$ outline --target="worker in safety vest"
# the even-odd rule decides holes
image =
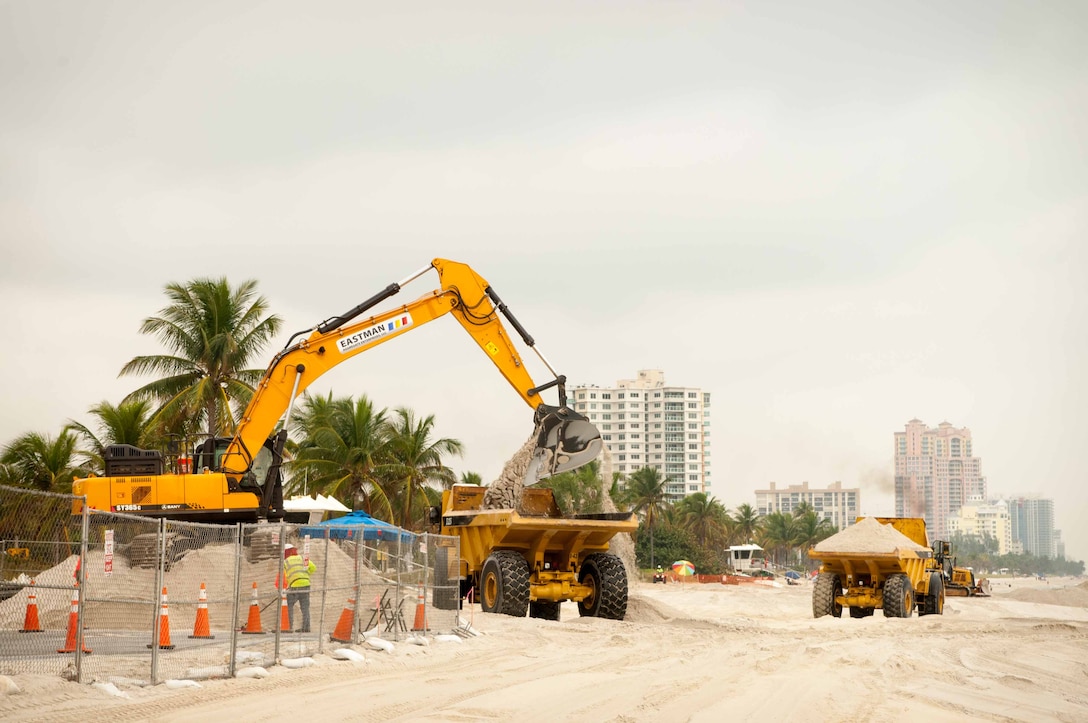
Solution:
[[[317,569],[312,561],[305,561],[293,545],[289,544],[284,549],[283,576],[287,599],[289,627],[294,630],[294,612],[295,602],[298,602],[302,615],[302,627],[295,632],[310,632],[310,620],[309,595],[311,582],[310,576]]]

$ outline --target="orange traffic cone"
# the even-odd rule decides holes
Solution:
[[[419,588],[419,593],[412,632],[427,631],[426,616],[425,592],[422,584]]]
[[[241,632],[244,634],[265,634],[261,627],[260,610],[257,583],[253,581],[252,590],[252,598],[247,623]]]
[[[167,588],[164,586],[161,593],[161,606],[159,632],[159,649],[173,649],[175,646],[170,642],[169,617],[167,597]],[[153,644],[148,644],[147,647],[152,648]]]
[[[31,580],[27,598],[27,606],[25,614],[24,627],[20,632],[26,633],[43,632],[39,621],[38,610],[34,588],[35,581]]]
[[[286,590],[281,590],[281,623],[280,631],[289,632],[291,631],[289,611],[287,601]]]
[[[349,598],[345,607],[342,612],[336,627],[330,637],[331,641],[350,643],[354,643],[353,634],[355,623],[355,598]]]
[[[210,639],[215,637],[210,632],[210,625],[207,601],[206,587],[204,582],[202,582],[200,588],[196,616],[193,633],[189,638],[197,638]]]
[[[74,586],[66,642],[63,649],[58,649],[57,653],[69,653],[76,652],[77,648],[78,623],[79,609],[79,600],[78,581]],[[85,642],[80,640],[78,645],[82,648],[82,652],[89,655],[92,651],[86,647]]]

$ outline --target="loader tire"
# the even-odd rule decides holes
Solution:
[[[838,575],[828,572],[820,572],[817,577],[813,590],[812,606],[814,619],[827,615],[831,615],[835,617],[842,617],[842,605],[836,601],[836,597],[841,594],[842,586]]]
[[[490,555],[485,562],[481,573],[479,598],[483,612],[498,613],[518,617],[525,617],[528,608],[530,594],[529,569],[528,564],[522,555],[516,552],[507,550],[497,550]]]
[[[943,581],[939,573],[935,572],[930,574],[928,585],[928,590],[925,596],[919,611],[920,615],[942,615],[945,601],[945,594]]]
[[[579,615],[583,617],[597,617],[616,620],[622,620],[625,616],[628,599],[628,582],[625,568],[619,557],[609,553],[592,553],[583,561],[578,574],[579,582],[592,588],[592,593],[578,604]]]
[[[914,606],[914,592],[909,577],[902,573],[896,573],[888,577],[884,584],[883,593],[883,611],[886,618],[892,617],[905,618],[912,616]]]
[[[436,557],[434,573],[433,594],[433,604],[436,609],[447,610],[455,610],[460,609],[460,581],[449,577],[449,549],[440,546],[436,551]]]
[[[529,617],[552,621],[560,621],[560,602],[539,600],[529,602]]]

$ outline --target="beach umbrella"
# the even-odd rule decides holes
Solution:
[[[689,576],[694,574],[695,570],[694,564],[686,560],[680,560],[672,563],[672,568],[676,574],[684,576]]]
[[[799,579],[803,576],[798,572],[793,570],[789,570],[784,573],[785,577],[792,579]]]

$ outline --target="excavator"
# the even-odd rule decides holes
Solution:
[[[206,439],[195,448],[191,466],[167,472],[162,453],[119,444],[105,449],[105,476],[75,480],[73,494],[84,496],[91,509],[178,520],[228,523],[283,519],[282,467],[292,408],[301,393],[333,367],[448,314],[457,320],[527,405],[534,410],[536,446],[530,468],[537,479],[577,468],[595,459],[603,446],[600,433],[585,417],[566,407],[565,376],[558,374],[489,283],[467,265],[440,258],[402,280],[391,285],[346,312],[293,335],[268,366],[232,436]],[[432,269],[438,272],[440,287],[403,306],[358,320],[363,315]],[[525,344],[534,351],[554,378],[538,386],[533,380],[499,316],[504,316]],[[540,393],[557,386],[559,405],[545,404]],[[82,513],[82,501],[73,504],[73,514]]]

